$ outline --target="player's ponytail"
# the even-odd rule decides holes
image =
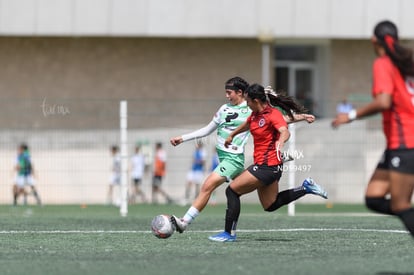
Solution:
[[[414,76],[414,70],[413,53],[411,49],[404,47],[399,43],[398,30],[395,24],[390,21],[382,21],[378,23],[374,29],[374,34],[377,39],[378,43],[385,49],[386,53],[391,59],[394,65],[399,69],[400,73],[404,76]]]
[[[307,112],[307,109],[302,105],[297,102],[293,97],[289,96],[281,90],[276,92],[269,86],[266,87],[266,89],[262,86],[258,84],[252,84],[247,88],[246,92],[248,96],[252,99],[257,99],[262,102],[267,102],[273,107],[278,107],[282,109],[285,113],[287,115],[292,119],[294,119],[294,113],[300,113],[302,114]]]
[[[295,113],[301,113],[299,114],[307,113],[308,110],[302,105],[296,101],[293,97],[287,95],[283,90],[278,90],[276,93],[271,86],[267,86],[265,89],[265,93],[267,97],[269,104],[274,107],[279,107],[285,111],[288,116],[292,119],[294,118],[293,115]]]

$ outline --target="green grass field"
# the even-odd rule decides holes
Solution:
[[[107,206],[89,206],[85,208],[78,206],[0,206],[0,274],[97,274],[101,275],[114,274],[264,274],[414,274],[414,241],[397,218],[369,214],[364,207],[356,205],[334,205],[332,209],[321,205],[296,205],[297,216],[288,217],[286,207],[275,213],[263,212],[259,205],[244,205],[239,222],[238,240],[234,243],[215,243],[206,239],[223,228],[225,205],[208,206],[184,235],[176,233],[168,239],[157,239],[150,231],[150,221],[156,215],[161,213],[183,215],[187,207],[176,206],[130,205],[128,217],[120,217],[118,208]]]

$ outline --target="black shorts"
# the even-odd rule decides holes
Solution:
[[[253,164],[246,169],[255,177],[265,185],[271,185],[274,181],[279,181],[282,175],[283,168],[282,164],[274,166],[262,165]]]
[[[162,176],[153,176],[153,180],[152,185],[154,187],[160,187],[162,184]]]
[[[397,171],[397,172],[409,174],[414,174],[414,149],[386,149],[383,154],[377,166],[377,169],[381,169]]]
[[[141,179],[139,178],[133,178],[133,182],[135,186],[137,186],[141,185]]]

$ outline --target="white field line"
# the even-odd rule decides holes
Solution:
[[[390,216],[381,214],[373,213],[369,213],[347,212],[345,213],[297,213],[293,216],[298,217],[304,217],[308,216],[319,217],[336,217],[334,216],[343,217],[388,217]],[[261,216],[269,216],[269,213],[265,212],[261,212],[263,213],[246,213],[242,215],[245,216],[256,216],[254,217]],[[281,214],[277,214],[281,216],[283,215]],[[284,213],[283,216],[287,216]],[[277,217],[277,215],[274,216]]]
[[[38,230],[40,231],[32,230],[2,230],[0,234],[62,234],[134,234],[151,233],[151,231],[139,230]],[[361,232],[390,233],[405,234],[409,232],[402,230],[393,230],[371,229],[340,228],[291,228],[289,229],[271,229],[243,230],[236,230],[239,232],[255,233],[266,232],[316,232],[320,231],[329,232]],[[213,233],[223,231],[221,230],[190,230],[185,233]]]

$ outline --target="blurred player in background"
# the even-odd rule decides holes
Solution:
[[[152,203],[157,205],[158,201],[158,194],[161,194],[166,200],[169,204],[174,202],[172,198],[161,188],[163,178],[165,177],[166,173],[166,167],[167,155],[165,151],[161,142],[157,142],[155,146],[155,154],[153,174],[152,191]]]
[[[32,194],[35,198],[38,205],[41,205],[40,197],[35,186],[34,173],[34,169],[28,145],[24,143],[19,146],[18,150],[18,154],[15,167],[17,174],[15,184],[13,188],[14,200],[14,205],[17,205],[17,200],[20,194],[24,196],[24,204],[27,204],[27,195]],[[30,187],[30,192],[27,192],[26,187]]]
[[[282,108],[290,118],[291,122],[295,120],[295,114],[304,114],[307,110],[290,96],[275,92],[271,89],[264,89],[264,87],[258,84],[253,84],[247,88],[245,96],[248,105],[252,112],[245,122],[229,134],[225,141],[225,146],[229,147],[233,146],[234,137],[240,134],[250,131],[253,137],[254,143],[254,164],[250,165],[246,170],[232,181],[226,189],[227,205],[225,223],[225,231],[208,238],[213,241],[224,242],[236,241],[236,228],[240,212],[240,196],[256,190],[260,201],[265,211],[272,212],[308,194],[314,194],[327,198],[327,193],[310,178],[306,179],[301,186],[291,189],[279,192],[279,180],[283,171],[283,161],[282,154],[283,146],[290,136],[286,120],[281,112],[272,106],[278,106]]]
[[[144,193],[141,188],[142,182],[144,175],[146,165],[145,162],[145,157],[143,153],[141,151],[141,147],[136,145],[134,154],[131,158],[131,173],[132,185],[130,199],[130,203],[136,203],[136,197],[139,196],[141,197],[141,201],[145,203],[147,202],[147,199]]]
[[[192,189],[194,189],[194,198],[198,198],[197,197],[199,193],[200,187],[204,179],[204,175],[206,163],[206,153],[203,147],[202,141],[196,141],[195,148],[192,157],[192,163],[191,168],[187,175],[187,182],[185,190],[185,204],[190,201],[191,193]]]
[[[119,150],[119,146],[113,145],[110,149],[111,154],[112,158],[111,176],[109,185],[108,190],[107,199],[107,203],[111,205],[114,204],[113,194],[114,190],[114,187],[117,186],[119,187],[121,182],[121,158]]]
[[[414,237],[414,209],[411,203],[414,186],[414,66],[412,50],[406,48],[400,45],[396,25],[389,21],[381,21],[376,26],[371,40],[377,57],[373,65],[373,81],[372,90],[373,100],[365,106],[352,110],[347,114],[338,114],[331,124],[335,128],[343,124],[375,114],[382,113],[383,123],[383,129],[387,142],[385,151],[368,184],[365,195],[366,206],[372,210],[384,214],[395,215],[401,220],[410,233]]]
[[[352,104],[345,98],[342,101],[337,104],[336,110],[337,114],[341,114],[343,113],[347,114],[354,108]]]
[[[214,148],[213,152],[212,152],[210,168],[210,172],[213,172],[219,164],[219,158],[216,149]],[[211,195],[209,202],[213,206],[217,204],[216,194],[216,190],[214,190]]]

